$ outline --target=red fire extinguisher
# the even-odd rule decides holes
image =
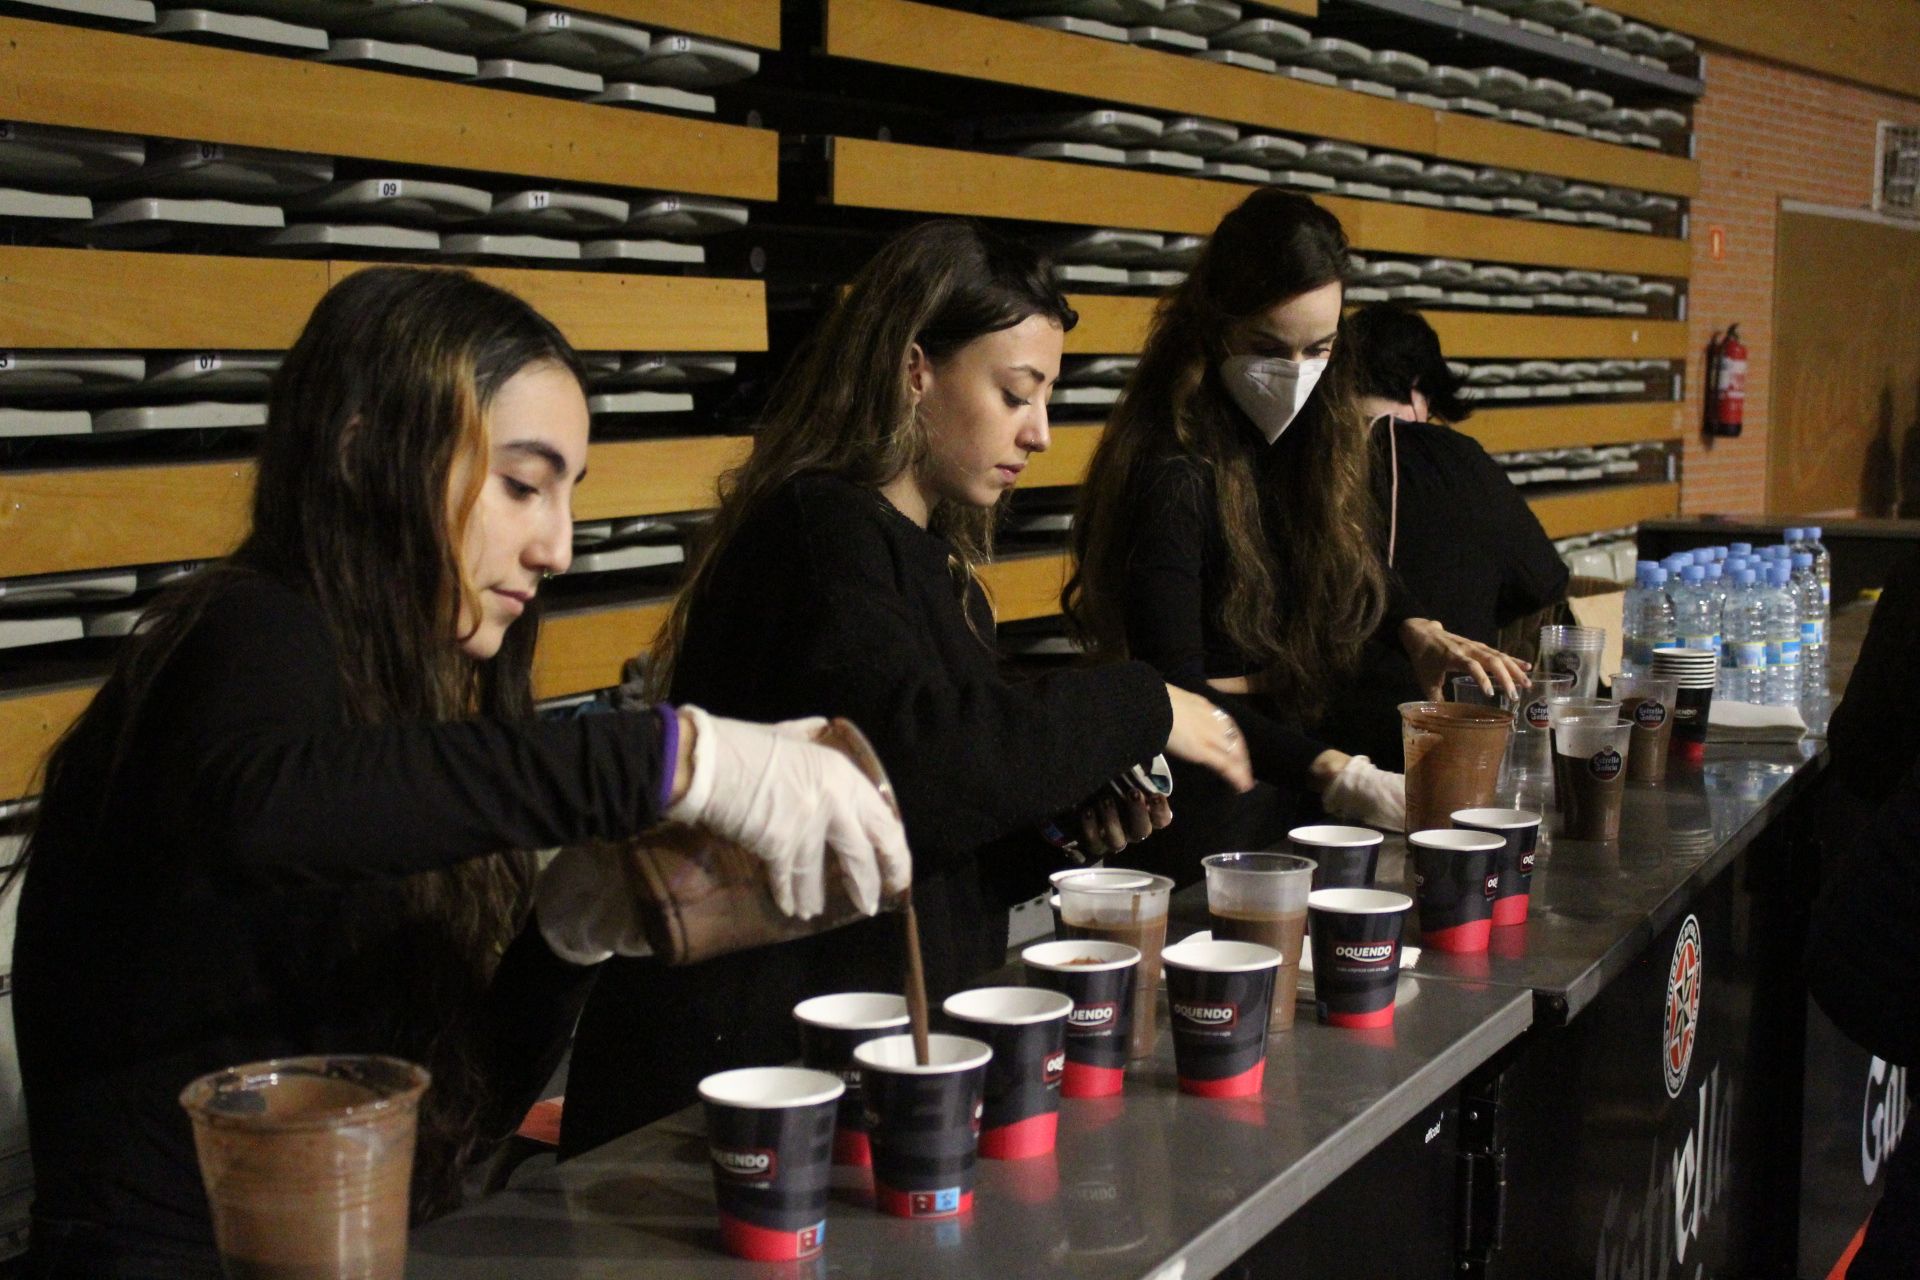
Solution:
[[[1738,323],[1729,327],[1724,337],[1710,344],[1708,354],[1706,413],[1706,432],[1710,436],[1737,437],[1742,434],[1748,350],[1738,339]]]

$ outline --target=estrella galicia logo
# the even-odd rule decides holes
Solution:
[[[1231,1003],[1174,1002],[1172,1006],[1173,1015],[1201,1028],[1221,1030],[1233,1028],[1238,1021],[1238,1005]]]
[[[777,1169],[777,1155],[771,1149],[736,1149],[712,1147],[710,1151],[713,1162],[722,1174],[730,1178],[752,1181],[768,1181],[774,1177]]]
[[[1524,717],[1530,727],[1536,730],[1547,729],[1550,725],[1550,711],[1549,702],[1545,699],[1537,699],[1528,703],[1524,710]]]
[[[1084,1005],[1076,1004],[1069,1015],[1068,1024],[1070,1030],[1085,1032],[1101,1031],[1111,1029],[1117,1020],[1117,1005],[1112,1001]]]
[[[1354,944],[1339,944],[1332,949],[1335,958],[1365,965],[1377,965],[1384,964],[1392,959],[1397,949],[1397,942],[1390,940],[1385,942]]]
[[[1633,712],[1635,721],[1640,727],[1650,730],[1657,730],[1666,722],[1668,714],[1665,704],[1655,699],[1646,699],[1637,704]]]
[[[1588,769],[1594,777],[1603,782],[1611,781],[1620,774],[1623,762],[1620,753],[1611,748],[1605,748],[1590,757]]]
[[[1662,1063],[1665,1086],[1670,1098],[1677,1097],[1684,1087],[1695,1045],[1703,993],[1703,952],[1700,928],[1696,916],[1688,915],[1680,928],[1669,969],[1663,1033]]]

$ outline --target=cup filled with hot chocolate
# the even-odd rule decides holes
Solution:
[[[1281,955],[1269,1017],[1269,1030],[1283,1030],[1293,1026],[1309,893],[1317,863],[1309,858],[1276,852],[1220,853],[1203,859],[1213,940],[1256,943],[1273,949]]]
[[[1065,1098],[1107,1097],[1121,1093],[1129,1054],[1135,983],[1141,958],[1139,950],[1126,944],[1091,940],[1069,940],[1035,944],[1021,952],[1027,985],[1059,992],[1072,1001],[1065,1032],[1066,1060],[1061,1092]]]
[[[1271,947],[1245,942],[1189,939],[1166,949],[1170,1014],[1180,1091],[1204,1097],[1243,1097],[1260,1092],[1264,1076],[1270,1008],[1281,955]]]
[[[1406,831],[1433,829],[1444,825],[1448,814],[1459,808],[1490,806],[1496,799],[1513,726],[1513,713],[1489,706],[1421,701],[1401,704],[1406,784]]]
[[[1061,901],[1062,931],[1067,938],[1118,942],[1139,950],[1140,960],[1135,981],[1129,1056],[1134,1059],[1150,1057],[1157,1043],[1156,1006],[1172,879],[1139,871],[1116,869],[1088,869],[1060,878],[1056,885]]]
[[[1066,1064],[1065,1035],[1073,1001],[1063,993],[1035,987],[987,987],[963,991],[947,998],[942,1011],[954,1031],[987,1043],[992,1050],[984,1085],[979,1155],[993,1159],[1021,1159],[1054,1151],[1061,1091]]]
[[[1605,841],[1617,839],[1633,728],[1629,722],[1616,719],[1610,722],[1575,716],[1555,729],[1556,774],[1562,781],[1560,800],[1562,825],[1561,834],[1572,840]]]
[[[863,1043],[853,1051],[860,1070],[872,1151],[876,1205],[887,1215],[911,1218],[947,1218],[966,1213],[972,1208],[986,1069],[993,1052],[987,1044],[969,1037],[937,1033],[929,1035],[929,1062],[918,1062],[912,1035],[888,1036]]]
[[[408,1062],[382,1056],[332,1055],[277,1059],[238,1066],[197,1078],[181,1093],[180,1102],[189,1115],[219,1253],[226,1274],[272,1280],[338,1275],[375,1280],[402,1280],[419,1099],[429,1084],[428,1072]]]
[[[1401,937],[1406,915],[1414,903],[1407,895],[1383,890],[1340,888],[1314,891],[1309,898],[1310,931],[1317,1010],[1322,1023],[1349,1028],[1377,1028],[1392,1024],[1401,959]]]
[[[1621,673],[1611,678],[1612,690],[1621,707],[1621,714],[1633,727],[1629,760],[1629,782],[1660,783],[1665,777],[1669,747],[1674,730],[1679,684],[1675,678]]]

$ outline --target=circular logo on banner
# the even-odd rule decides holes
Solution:
[[[1697,917],[1690,915],[1682,923],[1670,964],[1666,1000],[1662,1065],[1666,1089],[1670,1097],[1677,1097],[1685,1084],[1696,1040],[1703,990],[1701,935]]]
[[[1590,757],[1589,768],[1593,776],[1603,782],[1613,780],[1621,771],[1623,759],[1620,753],[1610,748],[1606,748]]]

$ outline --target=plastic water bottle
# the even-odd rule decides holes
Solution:
[[[1710,650],[1718,653],[1721,649],[1721,606],[1712,585],[1707,580],[1708,571],[1705,566],[1695,565],[1683,570],[1681,588],[1669,593],[1674,602],[1676,621],[1676,638],[1679,645],[1687,649]]]
[[[1716,562],[1715,549],[1711,547],[1696,548],[1691,554],[1693,563],[1697,566],[1703,566]]]
[[[1666,591],[1668,572],[1653,562],[1638,562],[1635,586],[1626,593],[1623,612],[1623,668],[1630,674],[1647,674],[1651,672],[1654,648],[1673,645],[1675,636],[1674,606]]]
[[[1826,605],[1811,553],[1802,551],[1793,556],[1791,587],[1798,603],[1800,612],[1802,683],[1808,691],[1823,687],[1827,670],[1826,632],[1829,619]]]
[[[1801,642],[1800,616],[1796,598],[1790,589],[1791,565],[1779,563],[1777,558],[1769,569],[1764,593],[1768,616],[1765,702],[1769,705],[1798,705],[1800,692]]]
[[[1830,553],[1821,541],[1822,527],[1810,526],[1804,529],[1806,550],[1813,556],[1813,567],[1821,588],[1822,605],[1829,618],[1831,611],[1831,596],[1832,566]]]
[[[1725,646],[1730,660],[1727,695],[1735,701],[1758,704],[1764,701],[1769,620],[1766,598],[1758,588],[1756,572],[1750,568],[1736,572],[1734,588],[1727,598],[1723,619]]]
[[[1752,544],[1741,542],[1729,543],[1729,552],[1730,556],[1751,557],[1753,550]]]

